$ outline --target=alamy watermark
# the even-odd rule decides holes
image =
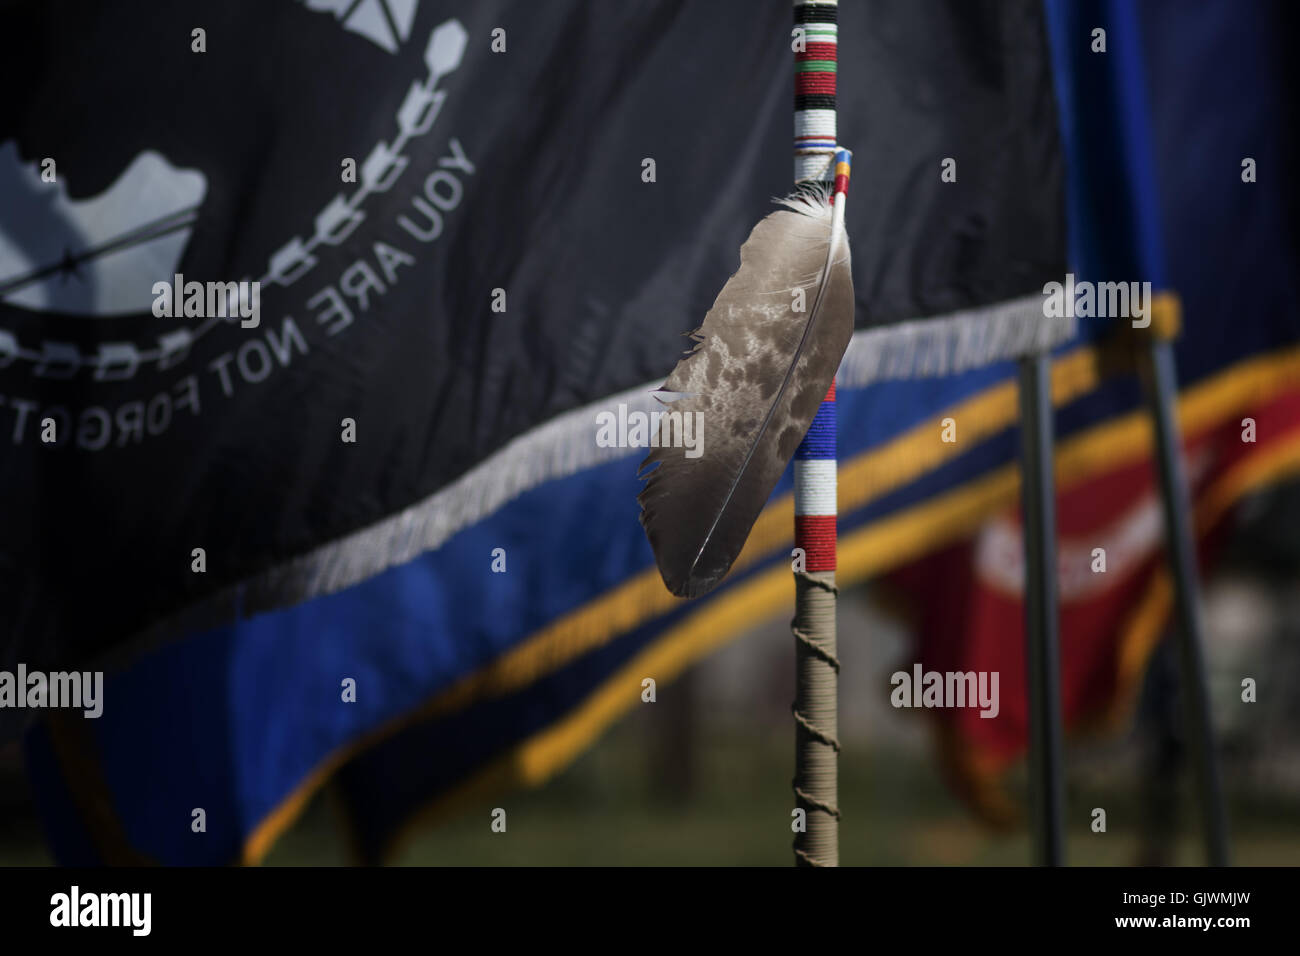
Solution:
[[[891,677],[892,692],[889,700],[894,708],[949,708],[980,707],[980,718],[996,718],[1000,710],[999,685],[999,672],[974,671],[956,672],[923,671],[921,663],[915,663],[911,672],[897,671]]]
[[[101,716],[103,707],[103,672],[54,672],[28,671],[25,664],[19,663],[16,672],[0,670],[0,708],[21,708],[82,709],[85,717],[94,719]]]
[[[626,403],[619,403],[617,413],[606,409],[598,413],[595,420],[598,427],[596,445],[603,448],[676,447],[683,448],[685,458],[699,458],[703,453],[703,412],[698,412],[628,410]]]
[[[1045,318],[1130,318],[1134,328],[1147,328],[1151,322],[1152,286],[1151,282],[1106,282],[1076,281],[1074,274],[1068,273],[1064,284],[1054,281],[1047,282],[1043,288],[1044,301],[1043,310]]]
[[[118,927],[131,929],[133,935],[138,937],[151,935],[152,894],[148,892],[83,892],[75,883],[68,891],[53,894],[50,899],[51,910],[49,920],[51,927]]]
[[[155,298],[152,304],[152,314],[159,318],[241,318],[241,327],[252,328],[260,324],[260,281],[246,280],[226,282],[210,281],[205,283],[197,281],[186,282],[183,274],[177,273],[171,282],[160,281],[153,284],[151,291]]]

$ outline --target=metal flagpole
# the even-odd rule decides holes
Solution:
[[[1180,664],[1179,692],[1182,699],[1186,739],[1199,792],[1207,860],[1211,866],[1226,866],[1229,862],[1226,820],[1211,714],[1199,602],[1199,584],[1190,513],[1190,497],[1182,463],[1178,425],[1174,414],[1177,398],[1176,368],[1171,344],[1162,332],[1152,327],[1143,356],[1147,403],[1152,418],[1166,539],[1166,552],[1173,576]]]
[[[1029,729],[1029,788],[1035,863],[1056,867],[1063,864],[1062,813],[1062,728],[1060,693],[1055,506],[1049,353],[1040,352],[1022,358],[1019,363],[1022,449],[1022,505],[1025,563],[1026,650]]]
[[[839,661],[836,655],[836,447],[835,388],[834,382],[795,456],[795,546],[804,552],[804,569],[795,571],[796,607],[792,630],[796,640],[796,691],[793,712],[797,728],[794,786],[797,808],[805,812],[801,830],[796,822],[794,850],[796,865],[838,866],[838,809],[837,788],[838,760],[837,718]],[[803,43],[795,42],[794,182],[833,182],[835,174],[836,122],[837,0],[796,0],[794,7],[795,38],[802,34]]]

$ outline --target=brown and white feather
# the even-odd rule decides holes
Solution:
[[[725,285],[693,337],[697,345],[681,359],[660,390],[683,395],[665,404],[671,412],[700,413],[702,454],[690,459],[681,447],[663,447],[671,438],[668,420],[661,421],[659,441],[640,466],[646,482],[640,494],[641,518],[666,586],[677,596],[692,597],[706,593],[719,583],[737,558],[753,525],[816,414],[852,335],[854,302],[847,235],[824,191],[807,191],[781,201],[783,207],[759,221],[742,247],[740,268]],[[796,311],[795,288],[803,288],[804,311]]]

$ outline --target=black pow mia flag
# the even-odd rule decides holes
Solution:
[[[389,0],[148,3],[21,0],[0,4],[0,70],[7,91],[0,126],[0,667],[80,666],[141,642],[338,589],[431,547],[491,507],[442,497],[491,453],[562,413],[664,376],[729,273],[747,230],[790,185],[791,81],[789,4]],[[1063,272],[1061,162],[1041,14],[1037,2],[844,3],[840,19],[839,131],[856,156],[850,220],[859,329],[1004,305]],[[941,180],[943,158],[957,158],[957,182]],[[505,53],[492,50],[494,29],[504,29]],[[644,159],[655,159],[655,182],[643,181]]]

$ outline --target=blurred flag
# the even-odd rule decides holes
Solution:
[[[636,439],[601,440],[602,412],[621,423],[654,408],[648,389],[670,369],[728,274],[747,229],[789,183],[791,21],[781,5],[663,3],[616,10],[602,3],[281,3],[174,10],[105,2],[88,11],[59,1],[11,5],[0,64],[11,87],[34,91],[0,121],[0,173],[15,201],[0,212],[0,432],[13,446],[0,460],[3,663],[49,668],[113,663],[98,721],[57,715],[31,728],[27,754],[55,850],[62,861],[255,862],[327,779],[342,781],[366,858],[381,859],[410,819],[488,788],[544,779],[639,699],[644,676],[663,681],[751,624],[791,606],[789,480],[779,488],[728,583],[706,602],[680,603],[665,592],[637,521]],[[1041,287],[1064,274],[1063,168],[1042,12],[1035,2],[844,5],[838,126],[862,168],[850,210],[859,328],[840,372],[840,579],[862,581],[933,547],[1001,502],[1014,445],[1015,393],[999,360],[1064,340],[1074,322],[1044,315]],[[958,420],[958,442],[939,441],[943,418]]]
[[[1145,280],[1182,298],[1182,323],[1172,323],[1178,301],[1166,295],[1157,323],[1180,324],[1176,349],[1182,391],[1179,412],[1202,564],[1210,560],[1240,497],[1300,470],[1300,314],[1293,288],[1299,245],[1296,185],[1282,171],[1295,146],[1295,66],[1277,38],[1292,35],[1297,15],[1288,4],[1089,3],[1053,0],[1047,5],[1068,151],[1071,254],[1081,280]],[[1149,422],[1121,341],[1065,353],[1055,363],[1058,394],[1080,364],[1115,364],[1118,377],[1094,394],[1065,405],[1059,411],[1057,451],[1062,698],[1066,731],[1115,729],[1130,717],[1149,657],[1171,621],[1172,585],[1162,551],[1163,528]],[[1009,823],[1018,813],[1000,784],[1000,773],[1024,752],[1027,742],[1023,599],[1023,552],[1016,508],[1006,508],[965,539],[890,576],[888,583],[906,595],[919,631],[918,657],[926,671],[999,671],[1003,702],[997,719],[981,719],[975,710],[934,711],[945,764],[957,788],[990,822]],[[1105,54],[1096,53],[1097,30],[1104,30]],[[941,580],[944,600],[934,600]]]

